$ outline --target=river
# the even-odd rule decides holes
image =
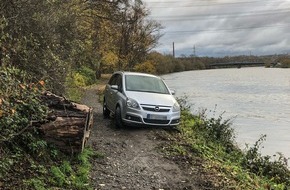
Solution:
[[[208,70],[190,71],[163,75],[162,77],[171,89],[175,89],[177,97],[187,96],[187,100],[191,105],[192,112],[197,113],[201,110],[205,109],[209,117],[217,117],[224,112],[223,118],[233,118],[233,122],[232,126],[235,130],[236,136],[236,141],[243,150],[247,145],[252,146],[260,137],[263,133],[267,135],[266,140],[263,144],[264,148],[261,149],[262,154],[272,156],[280,151],[285,157],[290,158],[290,69],[267,68],[259,67],[248,68],[234,69],[220,69]]]

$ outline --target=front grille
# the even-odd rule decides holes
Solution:
[[[143,118],[144,120],[144,122],[152,124],[167,124],[171,121],[169,120],[159,120],[147,119]]]
[[[141,104],[141,106],[143,109],[144,110],[154,112],[170,112],[171,107],[169,106],[155,105],[145,104]]]
[[[154,109],[156,108],[150,107],[142,107],[143,109],[147,111],[158,112],[169,112],[170,110],[171,109],[163,108],[159,108],[159,110]]]

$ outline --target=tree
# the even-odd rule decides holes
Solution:
[[[153,62],[156,68],[156,73],[159,74],[164,74],[173,72],[175,67],[174,63],[174,59],[176,59],[171,55],[163,55],[155,51],[148,53],[147,59]]]
[[[123,7],[128,2],[125,0],[121,0],[111,1],[107,0],[103,1],[92,0],[83,2],[81,11],[78,20],[78,31],[80,38],[79,44],[80,48],[75,52],[74,58],[76,63],[75,67],[80,67],[80,65],[85,65],[96,71],[96,78],[100,77],[101,72],[106,72],[114,70],[116,63],[117,52],[116,41],[118,41],[117,29],[115,26],[119,21],[119,15],[120,7]]]
[[[134,71],[147,73],[156,74],[156,68],[154,63],[150,61],[146,61],[140,64],[135,65],[134,70]]]
[[[35,80],[45,79],[46,80],[51,89],[57,91],[57,90],[62,91],[62,84],[64,81],[69,65],[70,53],[73,46],[71,42],[74,38],[74,31],[75,25],[74,17],[67,9],[67,4],[60,1],[42,1],[22,0],[18,1],[14,0],[5,0],[1,2],[0,10],[3,26],[2,35],[7,36],[1,43],[1,65],[6,66],[14,66],[26,71],[34,76]]]
[[[133,69],[135,65],[144,62],[148,53],[157,43],[161,26],[157,23],[153,21],[146,20],[149,13],[142,4],[142,1],[120,0],[79,0],[65,1],[61,0],[47,1],[21,0],[2,0],[0,6],[0,65],[6,67],[14,66],[34,76],[34,80],[45,80],[48,88],[59,95],[65,91],[64,84],[68,75],[85,67],[96,72],[96,76],[100,76],[100,72],[111,72],[117,69],[119,62],[119,69]]]
[[[142,2],[131,3],[125,4],[124,8],[121,10],[119,19],[120,19],[116,26],[118,32],[119,30],[117,45],[118,51],[117,55],[118,55],[119,62],[118,69],[131,70],[135,65],[144,61],[149,51],[157,45],[158,40],[161,36],[159,32],[161,28],[160,24],[154,21],[150,20],[146,20],[149,13],[142,4]]]

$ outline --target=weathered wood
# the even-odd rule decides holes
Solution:
[[[69,117],[57,117],[56,120],[49,123],[47,123],[41,126],[40,129],[44,131],[56,130],[57,129],[68,126],[75,126],[84,127],[86,120],[83,118],[72,118],[68,116]]]
[[[86,120],[86,124],[84,130],[84,137],[83,137],[81,149],[83,150],[85,146],[86,142],[87,143],[90,133],[91,127],[92,129],[93,121],[93,117],[92,110],[91,108],[87,116]]]
[[[64,97],[58,96],[54,94],[49,92],[45,92],[42,97],[42,100],[47,104],[50,109],[50,112],[47,117],[47,123],[42,124],[39,128],[43,135],[44,139],[48,142],[52,143],[56,146],[63,151],[70,153],[75,153],[79,152],[83,150],[90,135],[90,131],[92,127],[93,123],[93,119],[92,108],[85,105],[79,104],[68,100]]]
[[[82,118],[86,118],[87,114],[88,113],[84,112],[86,113],[73,111],[65,110],[67,111],[61,110],[54,110],[54,115],[57,115],[59,117],[73,117]]]

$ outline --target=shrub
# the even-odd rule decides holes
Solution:
[[[66,96],[68,96],[68,98],[74,101],[80,101],[81,95],[82,97],[82,92],[83,92],[82,88],[86,86],[86,80],[84,76],[77,72],[74,72],[67,76],[66,81],[66,85],[65,83],[66,89]]]
[[[203,126],[206,128],[207,132],[208,138],[212,140],[222,144],[224,146],[225,146],[228,151],[232,150],[234,147],[233,143],[235,138],[234,131],[234,130],[231,126],[231,120],[229,119],[223,120],[222,115],[221,115],[217,118],[211,118],[209,119],[203,118],[204,122]]]
[[[213,117],[209,118],[208,119],[205,111],[204,111],[194,118],[195,120],[193,128],[199,133],[203,135],[200,136],[205,139],[207,142],[211,142],[216,144],[220,144],[227,149],[225,150],[229,152],[236,148],[234,144],[235,138],[235,133],[233,128],[231,127],[232,123],[231,119],[223,119],[222,114],[217,118]]]
[[[262,135],[255,143],[254,146],[249,148],[246,153],[242,163],[245,168],[258,175],[259,176],[265,176],[273,181],[277,183],[286,183],[284,184],[290,187],[290,172],[287,167],[287,163],[289,161],[280,153],[278,153],[279,157],[275,160],[272,159],[271,156],[262,156],[260,152],[261,145],[266,139],[266,135]]]
[[[63,161],[61,165],[59,167],[55,166],[52,166],[51,169],[50,173],[52,178],[50,180],[53,185],[57,187],[63,188],[67,188],[72,189],[70,188],[74,187],[74,189],[89,189],[89,173],[91,166],[92,165],[88,162],[90,158],[95,155],[95,151],[94,153],[91,149],[86,149],[81,153],[75,157],[77,159],[70,162],[66,161]],[[75,168],[70,164],[74,163],[77,164]]]
[[[96,81],[96,75],[95,71],[88,67],[84,66],[82,66],[78,71],[79,74],[82,75],[83,78],[86,86],[94,84]]]
[[[135,65],[134,70],[134,71],[139,72],[149,73],[154,74],[156,73],[156,69],[154,63],[150,61],[145,61],[147,62],[144,62],[140,64]]]
[[[185,95],[181,97],[176,97],[176,99],[178,102],[180,106],[181,110],[181,111],[185,111],[189,112],[191,107],[191,103],[190,105],[187,100],[188,97]]]
[[[32,79],[27,73],[15,68],[5,68],[1,67],[0,70],[0,145],[0,184],[11,185],[13,187],[14,183],[18,183],[18,175],[25,178],[43,172],[42,168],[34,169],[38,167],[34,164],[34,160],[38,159],[41,160],[46,160],[46,155],[47,143],[40,139],[38,130],[34,123],[40,123],[45,120],[48,112],[48,108],[42,104],[41,97],[41,92],[43,89],[44,82],[43,81],[32,83]],[[33,186],[41,186],[40,182],[36,180],[34,181],[26,181]],[[29,167],[32,169],[27,169],[24,167]],[[35,170],[32,174],[31,170]]]
[[[24,179],[24,184],[28,187],[30,187],[37,190],[46,190],[45,185],[43,181],[43,180],[35,178],[31,178],[33,179],[25,180]]]
[[[33,135],[30,133],[36,133],[36,129],[32,129],[32,123],[35,121],[41,121],[45,119],[48,110],[46,106],[42,104],[40,99],[43,82],[37,83],[32,83],[28,84],[29,76],[24,72],[14,68],[1,68],[0,73],[0,92],[1,96],[0,107],[0,143],[3,142],[9,143],[13,140],[14,145],[18,141],[31,150],[30,144],[32,141]],[[14,139],[17,135],[20,138]]]

